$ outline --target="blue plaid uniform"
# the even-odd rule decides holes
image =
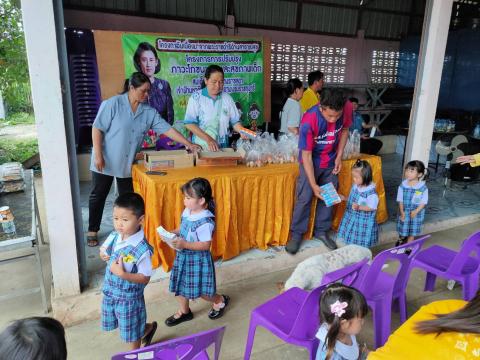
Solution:
[[[343,239],[346,244],[356,244],[367,248],[376,245],[378,241],[378,225],[376,221],[376,211],[370,211],[352,210],[352,204],[356,203],[360,205],[365,205],[367,197],[376,193],[375,188],[362,192],[360,192],[356,187],[352,187],[347,203],[346,209],[336,238]]]
[[[405,214],[405,221],[401,221],[400,216],[398,217],[397,224],[397,230],[400,236],[414,236],[421,235],[422,231],[425,214],[425,207],[413,218],[410,217],[410,212],[414,210],[419,206],[421,201],[422,195],[427,189],[426,184],[417,189],[408,187],[401,185],[403,192],[403,206]]]
[[[203,295],[210,296],[216,295],[216,288],[215,269],[213,259],[209,250],[199,251],[184,249],[177,251],[170,277],[169,291],[175,293],[176,296],[180,295],[188,299],[196,299]],[[185,217],[182,217],[180,231],[180,236],[187,240],[189,232],[194,232],[202,225],[206,223],[210,223],[214,225],[214,220],[210,217],[206,217],[193,221],[189,220]]]
[[[116,260],[121,256],[126,256],[131,255],[135,259],[140,259],[145,252],[153,253],[153,249],[145,239],[135,247],[129,245],[118,250],[112,253],[120,234],[117,234],[106,252],[111,254],[107,266],[102,290],[104,295],[102,302],[102,330],[106,331],[110,331],[119,327],[121,339],[125,342],[133,342],[142,338],[144,334],[146,321],[146,311],[144,297],[144,292],[145,284],[140,284],[127,281],[113,274],[110,270],[111,263]],[[137,273],[137,267],[134,263],[131,273]]]

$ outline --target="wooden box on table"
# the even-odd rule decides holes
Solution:
[[[145,168],[149,171],[153,171],[170,169],[175,168],[185,168],[194,166],[194,159],[193,154],[188,153],[186,150],[167,150],[163,151],[144,151],[144,164]]]
[[[196,166],[206,167],[217,166],[237,166],[239,161],[242,159],[242,155],[236,152],[231,148],[223,148],[216,152],[202,151],[196,154]]]

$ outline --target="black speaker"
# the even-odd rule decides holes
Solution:
[[[465,182],[472,181],[478,179],[479,173],[480,168],[476,167],[472,167],[468,164],[464,165],[457,164],[453,164],[450,169],[451,173],[451,180],[458,181],[467,181]]]

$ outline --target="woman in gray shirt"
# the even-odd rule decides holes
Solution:
[[[304,90],[302,82],[297,78],[293,78],[288,81],[286,87],[286,93],[288,97],[286,101],[280,114],[281,125],[280,130],[280,134],[285,134],[292,133],[298,135],[300,123],[302,115],[302,110],[299,101],[302,98]]]
[[[136,72],[126,81],[123,94],[112,97],[102,102],[92,128],[93,148],[90,169],[92,173],[93,186],[89,199],[89,224],[87,236],[88,246],[98,246],[97,234],[99,230],[106,198],[109,192],[114,178],[117,180],[118,190],[120,194],[133,191],[131,168],[146,132],[151,128],[159,134],[164,134],[173,140],[183,144],[190,150],[195,151],[200,150],[199,146],[191,143],[165,121],[156,110],[146,103],[151,84],[149,78],[142,73]]]

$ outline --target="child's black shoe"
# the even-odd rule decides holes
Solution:
[[[400,237],[395,244],[395,247],[397,247],[401,245],[404,245],[407,241],[407,237]]]
[[[193,314],[190,309],[189,312],[187,314],[183,314],[179,317],[177,318],[176,319],[175,314],[171,316],[165,320],[165,324],[170,327],[175,326],[183,322],[188,321],[193,319]]]
[[[223,299],[223,303],[222,303],[220,308],[217,311],[216,309],[212,307],[208,314],[208,317],[213,320],[222,317],[225,310],[225,309],[229,303],[230,299],[230,297],[226,295],[222,295]]]

